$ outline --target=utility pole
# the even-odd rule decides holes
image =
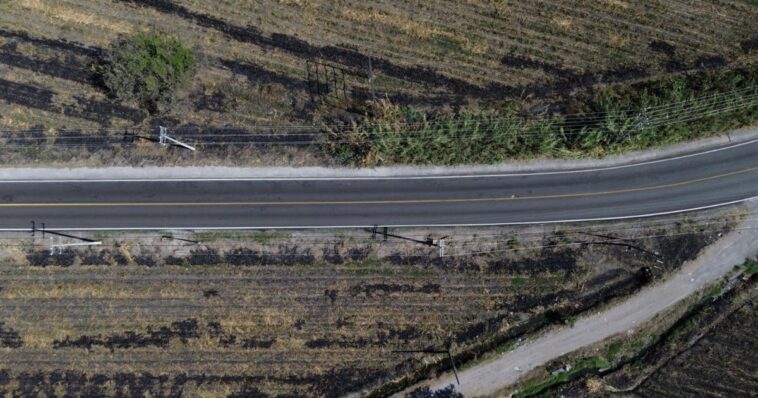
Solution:
[[[159,126],[159,144],[164,145],[172,144],[178,146],[194,151],[196,150],[196,148],[188,144],[182,142],[168,135],[168,131],[166,127],[162,126]]]

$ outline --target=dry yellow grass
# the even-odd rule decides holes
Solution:
[[[341,15],[350,20],[361,24],[382,25],[393,28],[413,37],[423,39],[428,39],[436,35],[442,34],[442,31],[438,28],[422,22],[415,21],[407,16],[399,14],[389,14],[373,8],[366,10],[367,9],[344,8]]]
[[[26,299],[33,298],[56,299],[70,298],[79,299],[85,298],[102,299],[140,299],[163,298],[190,299],[198,296],[198,291],[193,286],[179,285],[172,283],[165,283],[159,286],[141,286],[127,285],[111,282],[85,281],[76,281],[74,282],[42,283],[29,284],[21,282],[5,287],[0,293],[0,297],[8,299]]]
[[[109,30],[121,34],[127,34],[135,31],[134,25],[122,21],[118,21],[104,18],[94,13],[86,13],[76,10],[57,1],[51,0],[15,0],[19,6],[44,14],[50,19],[51,25],[60,22],[78,25],[86,25]]]

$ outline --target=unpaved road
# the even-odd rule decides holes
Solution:
[[[468,398],[492,395],[515,382],[523,374],[556,358],[619,333],[633,331],[635,327],[724,275],[748,258],[758,254],[758,217],[750,215],[743,223],[709,247],[696,259],[684,265],[680,272],[663,282],[645,289],[624,302],[601,312],[579,320],[573,326],[548,333],[532,341],[527,342],[493,361],[477,365],[459,373],[460,383],[456,388]],[[456,382],[453,374],[447,374],[429,383],[432,389],[439,389]],[[754,199],[744,203],[751,213],[758,210],[758,200]]]

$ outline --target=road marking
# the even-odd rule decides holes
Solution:
[[[753,140],[700,152],[631,164],[585,169],[536,172],[488,173],[476,174],[412,176],[358,176],[352,177],[348,176],[342,177],[266,177],[194,178],[190,177],[186,178],[133,178],[111,179],[86,178],[72,179],[28,179],[24,180],[0,179],[0,184],[23,183],[83,183],[144,182],[224,182],[247,181],[339,181],[390,180],[418,180],[492,178],[515,177],[588,173],[638,167],[684,159],[728,150],[751,144],[758,143],[758,138]]]
[[[64,207],[188,207],[227,206],[315,206],[338,205],[385,205],[408,204],[434,204],[496,202],[534,200],[557,199],[598,196],[654,190],[690,185],[697,183],[758,171],[758,166],[749,168],[712,176],[665,184],[605,191],[577,193],[515,197],[511,196],[486,198],[427,199],[391,200],[330,201],[248,201],[226,202],[85,202],[63,203],[0,203],[0,208]]]
[[[623,216],[556,220],[489,223],[413,224],[382,224],[383,227],[402,228],[425,227],[481,227],[504,226],[535,225],[592,222],[648,218],[710,209],[732,205],[752,200],[758,200],[758,196],[696,207],[652,213],[646,213]],[[145,231],[168,230],[209,231],[248,230],[286,230],[309,229],[342,229],[376,227],[376,224],[357,224],[355,225],[333,225],[315,226],[311,225],[277,226],[244,226],[222,227],[195,226],[151,227],[84,227],[74,228],[66,227],[54,229],[57,231]],[[1,232],[20,232],[29,231],[29,227],[24,228],[0,228]]]

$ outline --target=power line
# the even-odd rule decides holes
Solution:
[[[669,109],[676,109],[688,103],[710,100],[718,100],[743,93],[756,90],[754,85],[726,92],[716,93],[698,97],[693,97],[677,102],[649,107],[620,109],[613,111],[619,113],[658,112]],[[340,123],[320,124],[298,125],[294,124],[248,125],[211,127],[215,130],[246,129],[313,129],[315,134],[331,127],[344,128],[346,124]],[[589,113],[557,114],[566,119],[576,119],[580,122],[590,120],[603,120],[610,114],[606,112],[591,112]],[[393,125],[408,127],[421,127],[436,123],[444,124],[452,121],[446,120],[438,121],[432,120],[421,122],[403,122],[393,123]],[[120,132],[133,127],[109,127],[105,128],[89,127],[88,128],[70,129],[82,131],[115,131]],[[48,128],[38,129],[0,129],[0,132],[35,132],[52,130]],[[520,118],[516,115],[512,117],[499,117],[485,118],[488,122],[499,121],[509,121]],[[548,117],[547,115],[538,115],[533,118],[541,118]],[[466,121],[462,116],[452,120]],[[184,126],[188,129],[195,128],[192,126]],[[58,130],[66,132],[66,128]],[[748,98],[756,97],[753,95]]]
[[[130,144],[123,142],[123,136],[102,136],[83,135],[73,136],[55,137],[56,142],[43,143],[11,144],[0,145],[0,148],[26,148],[45,145],[60,147],[102,147],[106,146]],[[254,140],[214,142],[197,142],[197,146],[215,146],[246,145],[250,146],[261,145],[305,146],[310,145],[352,143],[363,143],[378,142],[388,139],[388,137],[367,137],[358,139],[329,139],[297,141],[283,140],[270,140],[266,141]],[[642,125],[639,130],[645,130],[699,119],[737,110],[757,104],[751,103],[735,105],[702,113],[697,113],[693,110],[678,113],[676,117]],[[575,130],[563,131],[564,125],[557,124],[549,126],[549,131],[522,131],[514,130],[507,133],[511,137],[544,135],[551,133],[569,136],[587,134],[587,130]],[[464,129],[458,129],[454,132],[462,138],[469,137],[478,133],[486,133],[496,130],[501,126],[493,126],[481,128],[477,126]],[[401,139],[407,136],[416,136],[426,134],[434,134],[434,130],[399,131],[389,131],[381,132],[395,134]],[[63,139],[78,140],[95,138],[103,140],[103,142],[62,143],[56,141]],[[17,137],[17,140],[48,140],[54,137]],[[195,136],[210,140],[217,137],[212,135],[180,135],[184,139]],[[252,137],[256,135],[227,135],[231,137]],[[291,136],[304,136],[308,134],[287,134]],[[369,136],[377,134],[373,132],[364,133]],[[703,105],[702,108],[710,108],[712,105]],[[272,136],[267,133],[257,136]]]

